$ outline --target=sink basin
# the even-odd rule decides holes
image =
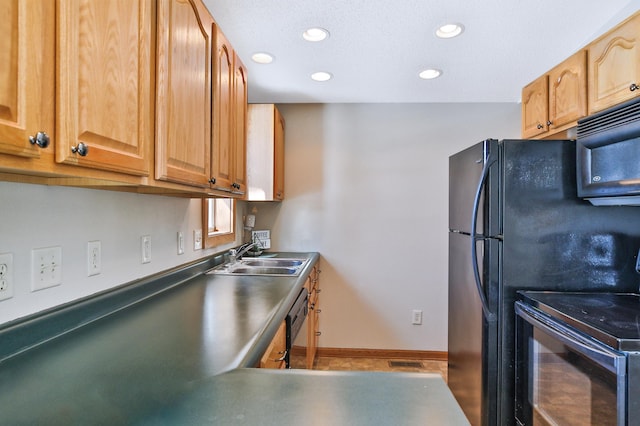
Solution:
[[[265,259],[253,259],[241,260],[242,264],[246,266],[257,267],[297,267],[303,264],[306,260],[294,259],[286,259],[270,258]]]
[[[272,275],[279,276],[297,276],[308,261],[307,259],[271,258],[265,258],[257,259],[242,259],[233,264],[223,264],[216,267],[207,273],[211,274],[244,275]]]
[[[296,275],[298,271],[297,268],[283,267],[236,267],[227,271],[231,274],[258,275]]]

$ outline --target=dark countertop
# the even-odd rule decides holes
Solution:
[[[156,282],[142,283],[146,290],[132,293],[130,288],[101,297],[99,303],[93,299],[0,329],[0,346],[11,347],[15,353],[0,353],[0,424],[83,424],[162,423],[161,419],[175,419],[174,424],[208,423],[215,406],[213,424],[227,424],[236,418],[233,402],[244,401],[247,419],[259,419],[261,424],[269,424],[260,412],[283,424],[275,407],[289,406],[291,401],[281,402],[283,391],[273,392],[277,388],[292,391],[289,385],[310,390],[320,377],[334,391],[326,393],[333,410],[338,408],[330,395],[355,387],[397,383],[403,376],[353,375],[319,375],[314,372],[268,372],[243,368],[256,365],[297,296],[319,255],[315,253],[280,253],[282,257],[308,257],[312,259],[298,277],[208,275],[201,272],[212,265],[198,265],[199,272],[183,275],[180,283],[172,285],[175,275],[160,278],[166,282],[159,290]],[[407,377],[407,386],[443,388],[422,402],[449,399],[447,415],[464,417],[443,382],[438,386],[437,377]],[[404,394],[395,392],[387,396],[394,400],[415,399],[408,389]],[[361,401],[370,411],[368,393],[371,389],[359,390]],[[254,396],[262,386],[269,404]],[[121,305],[114,311],[110,305],[115,300]],[[29,336],[38,334],[38,341],[29,341]],[[55,334],[47,337],[43,329]]]
[[[169,425],[206,424],[280,426],[317,425],[347,426],[396,425],[408,426],[439,425],[465,425],[469,424],[440,375],[413,373],[365,372],[341,372],[294,370],[238,369],[205,381],[167,409],[158,411],[140,422],[145,425]]]

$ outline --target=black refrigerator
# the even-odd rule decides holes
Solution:
[[[635,269],[640,240],[640,207],[595,207],[577,197],[575,141],[498,140],[485,140],[449,158],[449,287],[448,336],[448,384],[472,425],[514,425],[514,303],[516,290],[599,291],[638,292],[640,277]]]

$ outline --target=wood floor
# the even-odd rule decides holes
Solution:
[[[321,356],[316,358],[313,369],[318,370],[343,371],[373,371],[406,372],[435,373],[441,374],[445,381],[447,381],[447,361],[437,360],[403,359],[359,358],[339,357],[323,357]],[[301,356],[292,356],[291,361],[291,368],[305,369],[305,359]]]

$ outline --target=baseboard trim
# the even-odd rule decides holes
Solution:
[[[388,359],[412,359],[431,360],[446,361],[448,358],[448,353],[445,351],[428,351],[406,350],[372,349],[350,348],[335,348],[319,347],[317,350],[317,356],[328,357],[357,358]],[[292,355],[304,355],[306,352],[306,348],[301,346],[294,346],[291,351]]]

